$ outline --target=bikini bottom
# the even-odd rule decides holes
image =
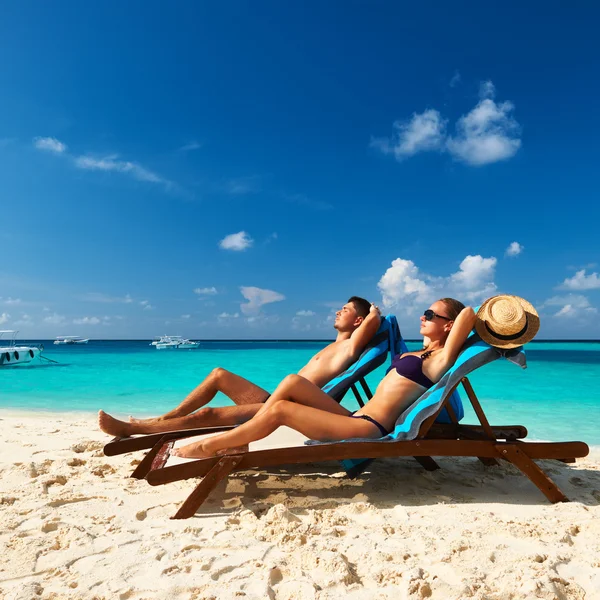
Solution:
[[[383,437],[387,436],[389,432],[377,421],[371,417],[367,415],[357,415],[353,414],[349,416],[352,418],[365,420],[375,425],[381,432]]]

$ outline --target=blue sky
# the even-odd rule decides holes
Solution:
[[[418,316],[434,298],[451,295],[473,305],[496,293],[513,293],[529,299],[541,314],[540,338],[600,338],[600,260],[597,161],[600,118],[597,110],[599,53],[596,30],[600,9],[588,2],[560,3],[378,3],[184,2],[124,2],[5,3],[0,24],[0,238],[0,327],[20,329],[22,338],[76,334],[99,338],[136,338],[171,333],[197,338],[320,338],[332,336],[332,309],[357,293],[396,313],[407,336],[418,332]]]

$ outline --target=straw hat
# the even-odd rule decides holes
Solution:
[[[533,306],[521,297],[510,295],[497,295],[484,301],[477,313],[475,328],[482,340],[493,346],[509,349],[520,346],[534,338],[539,329],[539,315]]]

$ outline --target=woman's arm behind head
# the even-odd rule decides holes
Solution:
[[[443,352],[445,362],[450,366],[455,362],[461,349],[470,333],[475,325],[476,317],[474,310],[470,307],[465,307],[459,314],[453,323],[452,328],[444,345]]]

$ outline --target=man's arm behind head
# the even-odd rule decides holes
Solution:
[[[370,309],[368,314],[357,328],[351,335],[350,340],[350,352],[354,360],[360,355],[368,344],[372,339],[379,328],[381,321],[381,317],[379,309],[376,305],[371,304]]]

